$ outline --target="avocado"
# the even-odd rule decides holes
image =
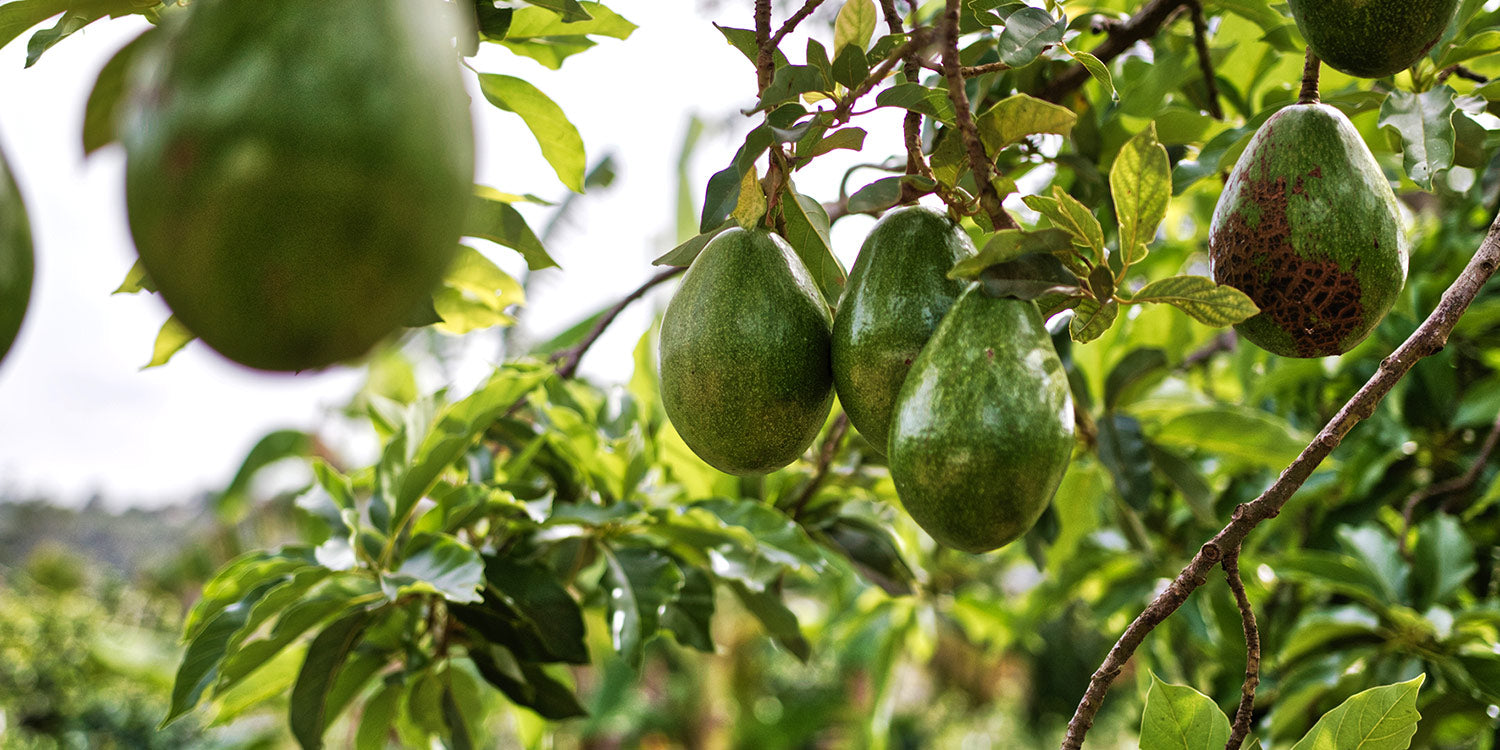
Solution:
[[[4,154],[0,152],[0,362],[4,359],[16,337],[28,307],[34,272],[34,252],[29,222],[24,204]]]
[[[1331,67],[1349,75],[1366,78],[1379,78],[1393,75],[1410,67],[1438,42],[1453,19],[1459,0],[1289,0],[1290,10],[1303,36],[1316,55]]]
[[[1054,495],[1066,471],[1073,449],[1073,410],[1067,377],[1035,302],[989,297],[977,283],[965,291],[951,308],[917,358],[897,396],[890,429],[889,470],[899,497],[908,514],[940,544],[974,553],[990,551],[1015,540],[1032,527]]]
[[[808,271],[785,240],[769,232],[731,228],[711,240],[693,262],[664,313],[660,337],[660,365],[663,402],[668,417],[685,442],[702,460],[726,473],[745,475],[771,472],[796,460],[816,437],[828,415],[833,398],[830,347],[831,314]]]
[[[1322,104],[1295,104],[1278,111],[1257,131],[1230,175],[1215,210],[1210,229],[1210,258],[1214,280],[1246,292],[1262,312],[1235,327],[1243,337],[1271,352],[1287,357],[1318,357],[1345,353],[1368,335],[1392,307],[1405,281],[1408,255],[1406,239],[1400,228],[1395,197],[1383,172],[1351,123],[1337,108]]]
[[[474,144],[470,110],[453,43],[455,5],[438,0],[218,0],[193,3],[132,68],[121,133],[126,152],[126,197],[130,227],[145,270],[178,320],[205,343],[230,359],[253,368],[288,371],[318,368],[357,357],[420,312],[456,252],[473,180]]]
[[[961,227],[941,212],[913,205],[889,212],[876,224],[861,247],[834,319],[832,353],[835,391],[852,424],[882,452],[888,440],[890,418],[897,393],[918,354],[952,304],[965,289],[965,281],[949,279],[946,274],[955,263],[974,254],[974,245]]]

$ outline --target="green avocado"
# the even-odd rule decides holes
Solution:
[[[134,64],[121,133],[126,152],[126,197],[130,226],[143,266],[179,322],[227,358],[256,369],[289,371],[317,368],[359,356],[420,312],[455,254],[472,186],[474,159],[473,126],[453,41],[456,5],[436,0],[206,0],[196,3]]]
[[[1242,336],[1269,351],[1287,357],[1316,357],[1342,354],[1364,339],[1391,309],[1406,279],[1408,244],[1400,228],[1395,197],[1382,170],[1350,121],[1336,107],[1320,104],[1296,104],[1280,110],[1263,124],[1239,159],[1219,199],[1210,227],[1210,260],[1215,281],[1243,290],[1261,309],[1261,313],[1236,326]]]
[[[1454,16],[1459,0],[1289,0],[1290,10],[1307,43],[1321,60],[1337,70],[1356,77],[1379,78],[1393,75],[1410,67],[1440,40]]]
[[[976,554],[1008,544],[1031,528],[1053,497],[1065,473],[1073,450],[1073,411],[1067,376],[1034,302],[989,297],[979,285],[972,286],[956,301],[916,360],[898,394],[890,428],[889,469],[902,504],[913,519],[941,544]]]
[[[810,274],[786,241],[772,233],[732,228],[712,239],[695,259],[665,311],[660,336],[661,391],[667,415],[687,445],[707,463],[730,474],[760,474],[776,470],[800,457],[826,421],[833,398],[830,352],[831,315]]]
[[[973,244],[963,229],[941,212],[917,206],[894,210],[881,219],[869,234],[852,269],[833,324],[832,356],[835,390],[852,424],[873,444],[883,451],[888,439],[890,419],[897,392],[917,356],[949,308],[965,288],[965,281],[948,279],[946,273],[957,262],[974,254]]]
[[[4,155],[0,152],[0,360],[4,359],[16,337],[28,307],[34,272],[34,253],[29,223],[25,207]]]

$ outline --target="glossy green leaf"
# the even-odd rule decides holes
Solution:
[[[710,626],[715,610],[715,598],[712,578],[700,568],[682,565],[683,583],[675,598],[664,607],[661,619],[662,629],[671,631],[679,643],[706,653],[715,653],[715,646]]]
[[[690,266],[692,262],[707,244],[711,240],[725,230],[735,225],[731,222],[725,222],[723,225],[695,236],[654,260],[652,265],[685,267]]]
[[[1151,686],[1147,695],[1141,726],[1140,750],[1222,750],[1229,738],[1231,728],[1229,720],[1211,699],[1191,687],[1167,684],[1151,673]]]
[[[304,750],[316,750],[323,746],[323,734],[330,715],[329,697],[336,679],[342,671],[372,618],[371,612],[361,610],[345,616],[329,625],[315,637],[308,649],[307,655],[291,693],[289,723],[293,734]]]
[[[490,648],[479,650],[471,649],[468,655],[483,678],[517,704],[533,710],[544,719],[559,720],[588,715],[571,690],[538,666],[529,662],[519,662],[503,649]]]
[[[601,586],[607,593],[609,632],[614,649],[631,665],[638,667],[642,661],[645,644],[656,635],[664,607],[675,598],[684,581],[681,571],[669,557],[656,550],[629,548],[615,549],[601,548],[607,564]]]
[[[487,100],[498,108],[519,115],[534,135],[545,159],[550,163],[562,183],[575,192],[582,192],[587,159],[583,142],[577,130],[555,103],[532,84],[520,78],[497,74],[479,74],[480,90]]]
[[[833,45],[836,56],[847,46],[852,45],[862,52],[866,49],[873,34],[878,20],[876,6],[874,0],[846,0],[835,19]]]
[[[435,326],[441,331],[454,335],[460,335],[479,329],[513,324],[516,320],[505,311],[512,306],[525,304],[525,291],[518,282],[478,251],[461,245],[458,254],[449,268],[440,288],[433,295],[434,308],[443,320]]]
[[[932,117],[944,122],[953,122],[955,118],[955,111],[950,100],[944,91],[927,87],[916,83],[902,83],[883,90],[876,96],[876,106],[898,107]]]
[[[1425,674],[1405,682],[1371,689],[1358,693],[1320,718],[1311,731],[1293,746],[1292,750],[1406,750],[1416,732],[1420,715],[1416,707],[1417,694],[1425,678]]]
[[[827,301],[834,302],[840,298],[847,278],[847,272],[833,252],[830,236],[830,221],[827,213],[816,199],[796,192],[789,185],[783,189],[778,203],[785,228],[785,238],[797,253]]]
[[[1074,309],[1074,315],[1069,324],[1069,333],[1073,340],[1080,343],[1086,343],[1097,339],[1112,326],[1119,313],[1119,305],[1113,299],[1102,304],[1091,297],[1084,297]]]
[[[1027,7],[1013,13],[1007,17],[1004,28],[998,38],[997,47],[1001,61],[1013,68],[1023,67],[1037,59],[1048,48],[1062,42],[1064,25],[1046,11],[1037,8]]]
[[[254,606],[275,584],[267,580],[249,590],[241,600],[220,610],[206,622],[189,643],[177,671],[172,691],[171,708],[160,726],[165,726],[194,708],[217,679],[229,642],[244,625]]]
[[[544,37],[597,35],[623,40],[628,38],[638,27],[602,4],[595,2],[575,2],[568,0],[573,7],[572,13],[559,14],[538,8],[519,8],[514,13],[506,36],[507,40],[514,40]]]
[[[404,688],[399,682],[386,682],[364,705],[355,739],[355,750],[385,750],[388,746],[391,729],[397,717]]]
[[[893,207],[899,203],[903,177],[887,177],[875,181],[857,190],[848,200],[848,209],[850,213],[874,213]]]
[[[767,591],[753,591],[739,582],[731,581],[728,585],[749,612],[759,620],[776,642],[805,663],[810,657],[812,649],[802,633],[795,614],[788,609],[777,594]]]
[[[1119,225],[1120,248],[1128,254],[1137,247],[1149,245],[1154,239],[1158,228],[1165,217],[1167,205],[1171,196],[1171,172],[1167,152],[1157,139],[1155,126],[1153,122],[1124,145],[1111,168],[1109,181]]]
[[[1249,297],[1234,287],[1219,285],[1207,277],[1195,276],[1178,276],[1153,281],[1141,289],[1132,297],[1132,301],[1164,303],[1173,305],[1198,321],[1208,325],[1221,327],[1236,324],[1259,313],[1259,309]]]
[[[564,23],[577,23],[589,21],[592,17],[579,0],[524,0],[526,3],[548,11],[548,15],[557,18]]]
[[[117,107],[124,92],[128,70],[149,38],[149,33],[142,33],[115,53],[98,73],[86,103],[82,133],[83,152],[87,155],[116,140],[115,124]]]
[[[200,598],[189,611],[183,626],[183,641],[187,642],[195,638],[205,625],[218,614],[241,600],[251,591],[268,582],[273,582],[300,571],[317,565],[312,548],[304,545],[292,545],[276,549],[249,552],[233,559],[218,571],[203,587]]]
[[[382,576],[382,585],[391,600],[408,593],[437,593],[450,602],[474,602],[480,600],[479,588],[484,584],[484,564],[478,552],[459,539],[446,535],[422,535],[413,538],[407,545],[405,558],[393,573]]]
[[[1444,50],[1436,65],[1439,70],[1463,63],[1476,58],[1494,54],[1500,51],[1500,30],[1489,29],[1464,39],[1461,44],[1454,44]]]
[[[1072,246],[1070,235],[1061,229],[1043,229],[1034,231],[1016,230],[1003,230],[992,235],[978,253],[955,264],[948,273],[949,278],[962,279],[976,279],[988,269],[998,265],[1009,263],[1029,254],[1053,254],[1069,250]],[[1069,274],[1056,279],[1065,283],[1076,283],[1076,279]]]
[[[904,596],[912,593],[915,576],[889,530],[858,517],[842,516],[821,531],[831,545],[840,551],[866,579],[880,587],[892,596]]]
[[[1098,58],[1091,53],[1067,49],[1068,53],[1089,72],[1090,76],[1101,85],[1114,101],[1119,101],[1119,95],[1109,68]]]
[[[1444,84],[1420,94],[1415,94],[1400,90],[1392,92],[1381,107],[1379,126],[1400,139],[1405,171],[1412,181],[1425,189],[1431,189],[1435,175],[1453,166],[1455,134],[1452,118],[1456,110],[1453,90]]]
[[[1226,406],[1191,411],[1168,420],[1151,437],[1162,444],[1206,453],[1279,470],[1296,458],[1307,444],[1306,440],[1284,421],[1259,411]]]
[[[1039,212],[1057,227],[1069,233],[1075,243],[1092,251],[1092,260],[1096,263],[1103,263],[1105,247],[1103,231],[1099,221],[1087,207],[1059,187],[1054,185],[1051,198],[1033,195],[1023,199],[1027,206]]]
[[[1474,548],[1458,519],[1451,515],[1437,514],[1418,524],[1416,541],[1412,548],[1412,574],[1416,597],[1415,604],[1420,609],[1446,602],[1464,586],[1477,569],[1474,559]]]

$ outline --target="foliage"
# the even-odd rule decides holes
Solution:
[[[1500,89],[1500,12],[1466,0],[1444,39],[1411,70],[1374,84],[1325,71],[1322,98],[1350,116],[1404,202],[1413,249],[1408,287],[1373,336],[1341,359],[1288,360],[1234,344],[1216,329],[1255,312],[1239,292],[1206,280],[1206,231],[1223,179],[1260,123],[1297,97],[1303,40],[1280,4],[1261,0],[1205,1],[1207,62],[1199,59],[1192,12],[1169,16],[1128,55],[1095,46],[1091,23],[1119,31],[1135,0],[1076,3],[978,0],[960,5],[958,62],[972,71],[962,86],[902,60],[926,53],[945,3],[920,3],[900,33],[880,33],[884,17],[872,0],[849,0],[808,21],[805,51],[783,42],[762,85],[749,89],[760,49],[754,29],[716,27],[749,60],[743,85],[758,96],[744,143],[707,182],[696,227],[660,262],[681,266],[732,222],[780,227],[826,293],[845,282],[828,236],[832,222],[930,193],[963,215],[982,253],[952,272],[1058,313],[1051,326],[1085,435],[1051,508],[1023,541],[977,557],[938,548],[902,514],[882,458],[833,416],[806,459],[757,480],[722,475],[694,457],[662,414],[650,331],[641,340],[628,384],[606,387],[559,376],[546,359],[583,343],[592,322],[503,364],[474,392],[418,395],[412,363],[394,350],[371,361],[369,383],[349,407],[383,446],[373,466],[352,465],[294,441],[246,462],[246,477],[274,457],[305,456],[307,487],[295,505],[302,531],[294,544],[244,553],[218,571],[186,617],[170,715],[236,695],[290,696],[286,725],[304,748],[351,737],[358,747],[444,743],[451,747],[607,742],[639,746],[955,746],[1004,738],[1007,747],[1053,745],[1113,639],[1239,504],[1256,497],[1426,314],[1480,242],[1495,201]],[[1483,444],[1500,408],[1499,295],[1487,290],[1440,352],[1422,363],[1240,554],[1263,637],[1264,670],[1251,724],[1262,747],[1353,747],[1367,734],[1400,748],[1492,748],[1500,695],[1500,596],[1495,577],[1500,486]],[[1225,584],[1212,580],[1148,638],[1090,733],[1091,746],[1207,747],[1222,738],[1239,696],[1245,658],[1241,616]],[[602,38],[627,39],[634,26],[598,3],[532,0],[522,7],[479,5],[477,40],[557,68]],[[916,112],[927,170],[813,197],[795,183],[806,164],[863,146],[866,131],[850,123],[862,105]],[[480,74],[485,99],[525,120],[564,185],[583,185],[583,139],[548,97],[520,78]],[[451,271],[433,306],[452,335],[506,323],[520,287],[476,252]],[[518,250],[533,270],[555,264],[516,206],[534,199],[478,187],[466,234]],[[89,20],[135,7],[91,3],[31,38],[36,55]],[[57,14],[62,6],[27,0],[0,5],[0,39]],[[977,178],[962,129],[967,113],[996,175]],[[1429,497],[1427,489],[1476,467],[1475,482]],[[109,109],[109,80],[102,75],[89,111]],[[997,198],[1012,211],[1021,227],[1003,229]],[[150,291],[136,274],[121,291]]]

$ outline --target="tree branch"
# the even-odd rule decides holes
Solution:
[[[1219,95],[1216,78],[1210,51],[1207,42],[1207,25],[1204,17],[1200,0],[1191,0],[1188,5],[1193,23],[1196,52],[1206,88],[1210,115],[1217,120],[1222,120],[1224,116],[1219,101]]]
[[[1438,83],[1443,83],[1449,78],[1454,76],[1480,84],[1484,84],[1490,81],[1488,77],[1462,65],[1452,65],[1440,71],[1436,79]]]
[[[770,39],[770,46],[774,48],[778,46],[782,40],[821,5],[824,0],[806,0],[804,5],[784,22]]]
[[[773,44],[771,42],[771,0],[755,0],[754,18],[757,47],[756,69],[759,94],[763,96],[766,89],[772,81],[774,70]]]
[[[1265,492],[1254,500],[1237,507],[1229,524],[1202,546],[1186,567],[1125,630],[1093,677],[1068,726],[1061,750],[1079,750],[1110,686],[1147,634],[1175,611],[1193,591],[1205,582],[1207,573],[1223,559],[1226,550],[1237,550],[1253,528],[1279,514],[1284,505],[1356,424],[1372,415],[1377,405],[1419,360],[1442,350],[1459,319],[1500,265],[1500,218],[1496,219],[1469,264],[1444,294],[1436,308],[1405,342],[1381,362],[1377,371],[1339,411]]]
[[[964,81],[960,71],[958,44],[961,0],[946,0],[946,11],[944,17],[942,61],[944,74],[948,83],[948,93],[955,110],[955,119],[966,149],[979,194],[981,206],[988,215],[995,230],[1019,228],[1018,224],[1003,208],[1002,199],[991,182],[992,162],[986,153],[971,112]]]
[[[649,279],[610,308],[606,310],[584,338],[576,345],[553,355],[551,361],[561,363],[556,371],[559,377],[566,379],[574,377],[584,354],[600,337],[626,307],[660,284],[683,273],[687,269],[682,267],[674,267],[662,271]]]
[[[858,99],[866,94],[889,75],[894,65],[907,55],[913,53],[926,43],[929,35],[927,29],[915,29],[906,43],[893,50],[860,84],[849,91],[832,112],[832,119],[835,124],[846,122],[849,118],[854,105]]]
[[[841,411],[833,422],[821,447],[815,471],[808,483],[791,507],[789,514],[791,518],[796,519],[826,479],[829,469],[849,426],[847,414]]]
[[[1261,652],[1259,634],[1253,607],[1247,596],[1238,566],[1240,551],[1238,547],[1226,556],[1222,564],[1229,585],[1241,614],[1247,657],[1245,678],[1242,685],[1242,695],[1233,721],[1231,734],[1224,750],[1239,750],[1250,731],[1256,690],[1260,681]]]
[[[903,121],[903,139],[907,154],[906,174],[932,177],[932,173],[922,151],[921,130],[922,116],[919,112],[907,111]],[[889,34],[904,34],[902,17],[895,5],[895,0],[880,0]],[[913,47],[903,58],[908,81],[918,83],[921,61],[920,56]],[[898,203],[905,204],[915,202],[919,196],[915,187],[908,182],[902,181]]]
[[[1299,104],[1315,104],[1319,102],[1319,77],[1321,65],[1320,61],[1310,46],[1306,48],[1304,71],[1301,90],[1298,101]]]
[[[1403,507],[1403,530],[1400,540],[1400,548],[1403,555],[1407,555],[1407,538],[1412,527],[1415,513],[1420,504],[1431,498],[1464,491],[1475,485],[1500,441],[1500,414],[1497,414],[1496,419],[1479,452],[1474,461],[1461,476],[1428,486],[1411,494],[1407,499]]]
[[[1173,13],[1187,4],[1191,0],[1149,0],[1136,14],[1127,20],[1110,24],[1107,28],[1108,38],[1090,53],[1106,65],[1137,42],[1152,36],[1165,26]],[[1089,72],[1080,63],[1069,67],[1048,83],[1038,95],[1042,99],[1053,102],[1058,102],[1082,86],[1090,77]]]

